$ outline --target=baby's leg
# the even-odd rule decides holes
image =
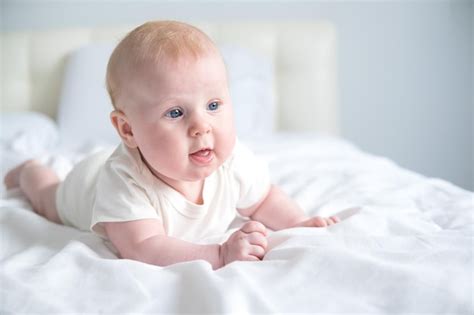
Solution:
[[[32,205],[35,212],[56,223],[62,223],[58,215],[56,205],[56,191],[59,184],[60,180],[52,169],[41,164],[35,160],[30,160],[9,171],[5,177],[4,182],[7,189],[18,187],[26,196]]]

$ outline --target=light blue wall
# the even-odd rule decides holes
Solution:
[[[338,33],[340,101],[343,136],[368,152],[389,157],[404,167],[429,176],[441,177],[470,190],[474,190],[473,167],[473,121],[474,117],[473,104],[473,20],[474,10],[472,1],[453,0],[435,1],[215,1],[28,1],[2,1],[2,28],[8,29],[53,28],[57,27],[139,23],[148,19],[217,20],[238,19],[328,19],[335,23]]]

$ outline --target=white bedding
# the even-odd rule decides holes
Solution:
[[[473,314],[473,260],[474,194],[441,180],[429,179],[400,168],[389,160],[365,154],[346,142],[334,138],[297,135],[279,135],[265,140],[246,141],[250,146],[269,161],[273,180],[294,197],[311,214],[331,215],[352,207],[339,215],[344,219],[340,224],[322,229],[299,228],[274,232],[269,235],[270,249],[262,262],[235,262],[214,272],[205,261],[181,263],[163,268],[134,261],[117,259],[112,250],[94,235],[51,223],[33,213],[29,205],[16,189],[3,194],[0,204],[1,243],[0,260],[1,313],[162,313],[250,313],[301,312],[313,313],[458,314]],[[75,152],[54,153],[53,159],[44,159],[64,173],[81,154]],[[14,154],[3,148],[2,156],[9,155],[11,164]],[[18,160],[25,157],[19,153]]]

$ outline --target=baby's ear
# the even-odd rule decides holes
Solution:
[[[122,111],[118,110],[111,111],[110,118],[112,123],[122,140],[128,147],[133,148],[137,147],[132,130],[131,125],[126,115]]]

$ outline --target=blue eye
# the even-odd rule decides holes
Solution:
[[[183,114],[182,110],[175,108],[177,109],[173,109],[168,112],[167,112],[165,116],[170,118],[174,119],[178,118],[183,115]]]
[[[219,108],[220,104],[217,102],[210,102],[212,103],[208,104],[207,108],[209,108],[207,109],[211,111],[215,111]]]

